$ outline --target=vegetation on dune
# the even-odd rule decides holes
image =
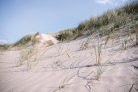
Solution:
[[[98,32],[100,35],[101,36],[107,35],[113,31],[115,31],[121,29],[123,27],[127,27],[129,31],[133,32],[137,32],[133,30],[138,26],[138,1],[135,0],[135,1],[128,4],[120,8],[113,10],[105,12],[103,15],[95,17],[92,18],[79,24],[78,27],[72,29],[68,29],[61,32],[56,36],[57,39],[62,41],[67,40],[72,40],[83,35],[90,35],[96,32]]]
[[[14,46],[17,46],[24,45],[31,41],[32,37],[32,35],[28,35],[24,37],[15,43]]]
[[[23,46],[30,42],[31,41],[33,36],[32,35],[28,35],[26,36],[25,36],[15,43],[11,44],[0,44],[0,50],[6,50],[10,48],[10,47],[19,46]]]
[[[136,39],[136,44],[138,44],[138,13],[138,1],[136,0],[133,1],[135,2],[132,2],[123,6],[123,7],[113,10],[108,11],[103,14],[103,15],[95,17],[90,18],[90,19],[80,23],[77,27],[64,30],[60,32],[56,35],[56,38],[61,41],[68,41],[73,40],[79,37],[83,36],[87,36],[91,35],[96,32],[98,32],[100,36],[110,35],[108,34],[118,31],[123,28],[125,28],[131,33],[136,33],[137,35],[136,34],[137,41]],[[16,46],[23,46],[27,44],[31,41],[33,44],[33,40],[32,40],[34,36],[32,35],[27,35],[15,43],[10,45],[4,44],[5,45],[0,45],[0,49],[8,49],[9,47]]]
[[[35,38],[36,36],[40,34],[38,31],[37,33],[29,35],[27,35],[20,39],[20,40],[13,44],[13,46],[23,46],[31,42],[31,44],[35,44],[37,42]]]
[[[8,44],[4,44],[0,45],[0,50],[6,50],[11,46]]]

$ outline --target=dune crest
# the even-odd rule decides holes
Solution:
[[[48,46],[54,45],[54,44],[58,43],[58,40],[54,37],[50,35],[42,33],[36,32],[38,33],[27,35],[23,37],[12,46],[28,46],[36,44],[42,44]]]
[[[50,35],[49,35],[42,33],[37,32],[33,37],[32,40],[35,42],[43,43],[48,45],[52,45],[58,43],[57,39]]]

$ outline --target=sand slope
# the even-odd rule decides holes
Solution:
[[[96,63],[95,46],[97,47],[97,40],[92,39],[88,41],[89,44],[84,49],[85,45],[81,50],[82,43],[86,42],[88,38],[83,38],[85,39],[70,41],[72,42],[60,43],[56,44],[50,47],[36,46],[35,50],[37,50],[38,51],[34,52],[32,58],[30,55],[30,58],[20,65],[18,67],[17,64],[22,58],[21,59],[22,54],[20,54],[24,51],[26,51],[32,47],[29,47],[24,49],[20,49],[18,50],[14,48],[0,53],[0,92],[127,92],[131,91],[132,92],[137,92],[138,86],[138,70],[136,66],[138,66],[138,47],[133,45],[128,44],[126,49],[123,49],[121,42],[121,41],[112,44],[110,41],[107,45],[102,45],[102,50],[100,62],[103,64],[101,65],[97,65]],[[29,65],[30,68],[28,68],[27,62],[30,62]],[[104,40],[99,42],[104,43]],[[32,59],[35,58],[37,59]]]

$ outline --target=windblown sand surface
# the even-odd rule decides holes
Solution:
[[[123,49],[121,41],[112,43],[110,40],[107,45],[102,45],[101,57],[100,59],[101,65],[96,63],[96,54],[95,49],[97,46],[96,40],[90,39],[89,44],[86,48],[80,48],[83,42],[86,42],[87,38],[82,39],[64,43],[59,43],[49,47],[40,46],[40,45],[35,48],[36,52],[33,53],[33,56],[25,60],[23,64],[17,65],[20,60],[23,59],[21,53],[32,47],[22,49],[18,49],[14,48],[0,53],[0,92],[138,92],[138,47],[133,45],[128,44],[126,49]],[[103,43],[105,41],[99,41]]]

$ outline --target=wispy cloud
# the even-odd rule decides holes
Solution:
[[[97,3],[102,4],[106,4],[117,5],[122,4],[130,0],[95,0],[96,2]]]
[[[0,39],[0,44],[4,44],[9,42],[6,40]]]
[[[110,3],[114,0],[95,0],[97,3],[104,4]]]

